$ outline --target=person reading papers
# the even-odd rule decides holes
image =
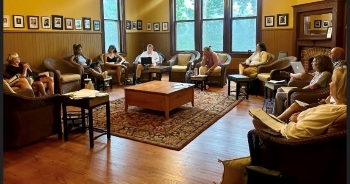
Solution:
[[[332,82],[330,82],[330,97],[334,98],[335,103],[331,104],[326,104],[307,109],[297,114],[289,113],[289,123],[285,124],[280,123],[272,118],[268,118],[266,113],[260,109],[251,109],[250,113],[253,117],[253,123],[256,128],[266,127],[267,126],[279,132],[288,139],[298,139],[307,138],[320,135],[324,133],[336,119],[342,115],[347,112],[347,108],[346,101],[347,103],[346,95],[347,81],[346,83],[347,74],[347,70],[346,66],[342,66],[334,69],[332,77]],[[289,109],[285,110],[289,112]],[[347,126],[341,126],[345,128]]]

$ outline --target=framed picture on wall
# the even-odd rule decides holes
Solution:
[[[131,21],[130,20],[126,20],[126,29],[130,30],[131,28]]]
[[[85,17],[82,18],[83,22],[83,29],[86,30],[91,30],[91,18]]]
[[[24,28],[24,16],[22,15],[13,15],[13,27],[16,28]]]
[[[77,30],[81,30],[82,28],[81,22],[82,24],[81,19],[75,19],[75,29]]]
[[[146,29],[147,31],[151,31],[152,29],[152,24],[149,22],[147,22],[146,25]]]
[[[288,15],[290,14],[277,14],[277,26],[288,26],[288,20],[289,22],[288,18]]]
[[[68,30],[73,30],[74,28],[74,19],[72,18],[65,18],[65,29]]]
[[[41,24],[43,29],[50,29],[51,28],[50,24],[51,25],[50,21],[50,17],[46,16],[42,16],[41,19]]]
[[[168,29],[168,22],[162,22],[162,31],[167,31]]]
[[[327,29],[330,25],[329,26],[329,21],[323,21],[323,27],[327,27]]]
[[[137,21],[132,21],[132,29],[135,29],[136,31],[137,27]]]
[[[39,29],[39,16],[29,16],[28,14],[27,19],[28,29]]]
[[[53,23],[52,29],[61,30],[63,30],[63,16],[57,15],[52,15],[52,19]]]
[[[9,15],[3,15],[3,27],[10,27],[10,19]]]
[[[137,20],[137,30],[142,30],[142,20]]]
[[[93,30],[96,31],[100,31],[100,21],[98,20],[94,20],[93,23]]]
[[[332,26],[329,26],[327,29],[327,33],[326,38],[331,38],[332,36]]]
[[[153,30],[156,31],[160,31],[160,23],[159,22],[155,22],[154,24],[153,22]]]
[[[321,28],[321,26],[322,20],[314,20],[314,28]]]
[[[272,15],[270,16],[265,16],[265,27],[274,27],[274,16]]]

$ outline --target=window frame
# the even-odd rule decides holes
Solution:
[[[123,56],[125,56],[127,53],[126,40],[125,13],[125,0],[117,0],[118,5],[119,9],[118,19],[119,23],[119,38],[120,50],[118,50],[118,53]],[[102,53],[104,53],[106,52],[105,43],[105,33],[104,20],[105,22],[104,15],[103,0],[100,0],[100,7],[101,21],[102,45]],[[108,20],[110,19],[105,19]]]
[[[223,39],[224,40],[223,45],[223,52],[229,54],[234,57],[246,57],[247,54],[251,54],[248,52],[234,52],[230,50],[232,50],[231,45],[232,20],[237,18],[232,18],[232,0],[224,0],[224,28]],[[203,0],[194,0],[195,18],[195,48],[193,48],[201,53],[203,48],[202,41],[202,26],[203,20],[211,20],[209,19],[202,19],[202,8],[201,8]],[[170,53],[173,55],[181,51],[176,51],[176,29],[175,27],[176,23],[175,19],[176,15],[176,8],[175,4],[176,0],[170,0],[169,6],[170,23],[175,26],[170,26]],[[261,42],[261,38],[262,22],[261,18],[262,16],[262,0],[257,0],[256,31],[256,38],[257,42]]]

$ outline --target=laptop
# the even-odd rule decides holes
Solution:
[[[143,65],[148,64],[152,64],[152,57],[141,57],[141,64]]]
[[[297,62],[292,62],[290,63],[293,69],[294,73],[305,73],[305,70],[301,62],[299,61]]]

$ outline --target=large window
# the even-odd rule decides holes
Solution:
[[[124,13],[124,0],[102,0],[103,9],[102,13],[103,21],[102,25],[103,25],[103,35],[104,41],[103,39],[104,52],[106,52],[110,44],[111,45],[115,45],[119,53],[120,52],[124,53],[126,52],[125,39],[125,30],[123,22],[125,16]]]
[[[174,25],[171,32],[171,51],[174,52],[185,50],[202,50],[203,47],[211,45],[214,51],[230,53],[243,53],[248,52],[248,50],[254,51],[256,43],[260,40],[260,33],[257,32],[261,26],[260,20],[257,18],[261,15],[260,0],[171,0],[170,17],[171,21]]]

